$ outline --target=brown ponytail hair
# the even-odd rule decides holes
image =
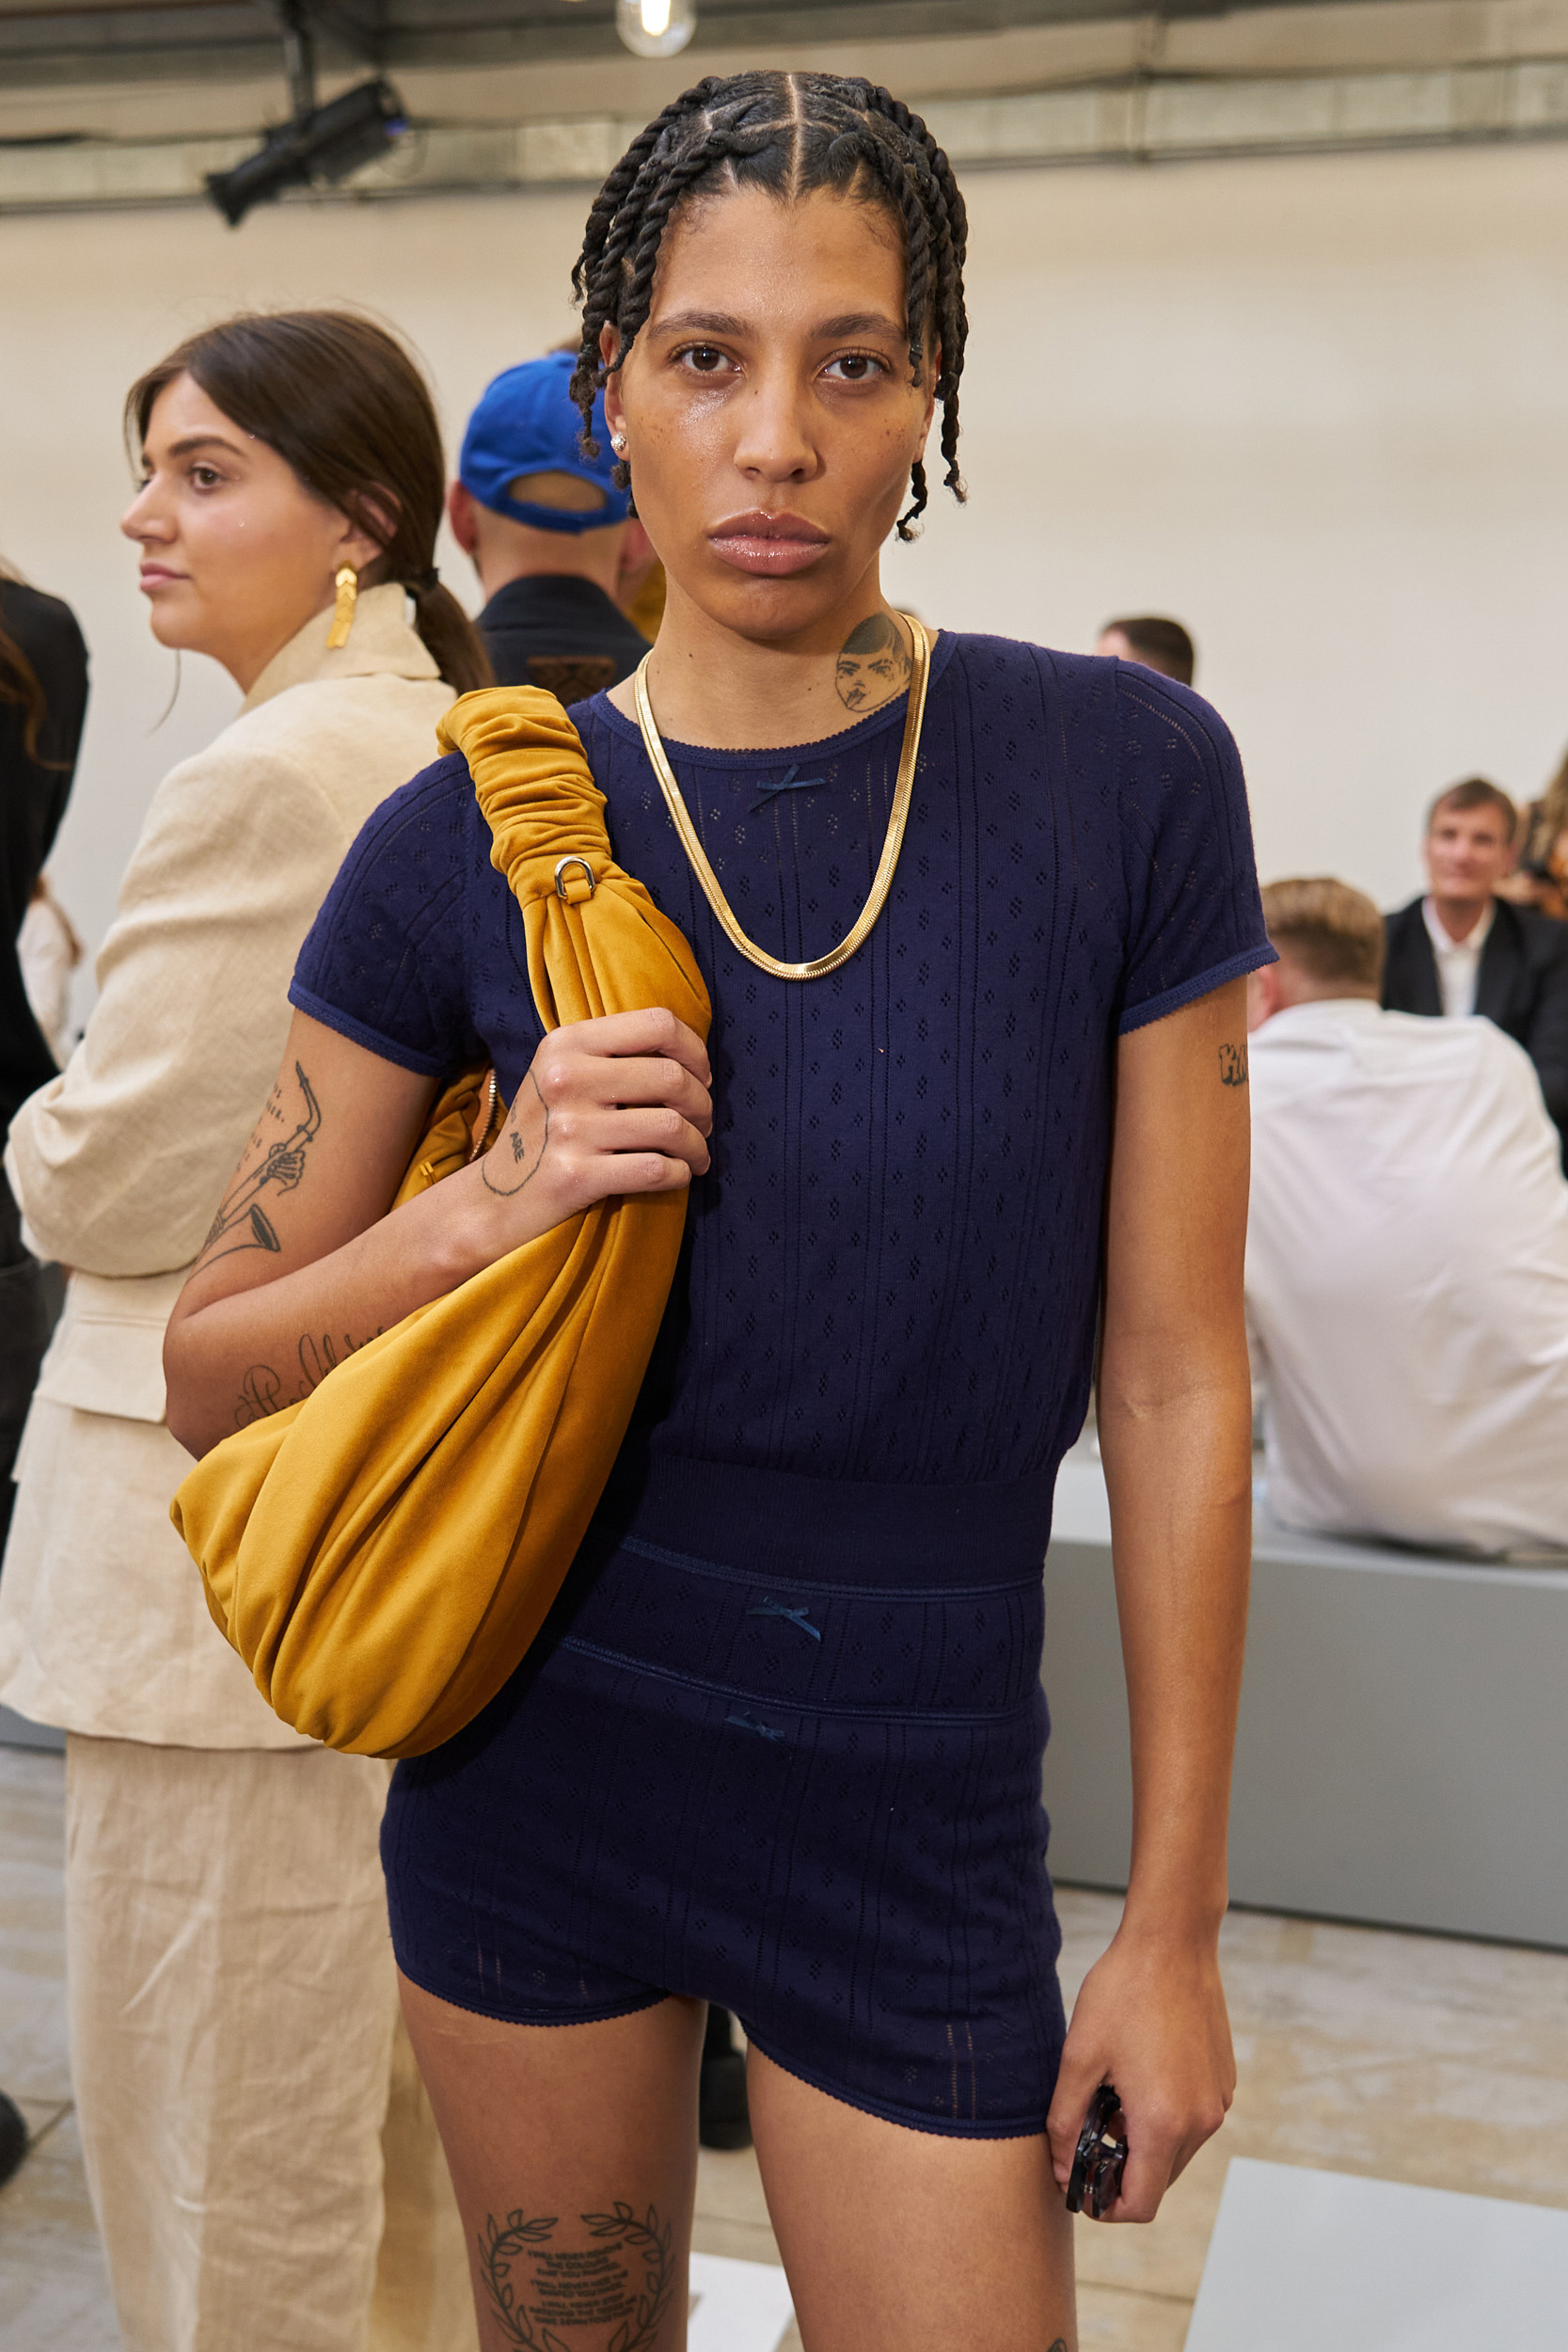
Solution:
[[[479,631],[435,572],[435,543],[444,503],[446,464],[430,389],[412,358],[387,329],[353,312],[322,310],[273,313],[242,313],[191,336],[131,387],[124,408],[127,435],[143,440],[157,396],[177,377],[187,373],[231,422],[277,451],[309,492],[342,513],[383,550],[361,577],[362,586],[401,581],[415,598],[415,627],[445,679],[461,692],[496,683]]]
[[[45,767],[62,764],[40,757],[39,749],[40,732],[47,718],[47,705],[43,688],[24,648],[5,627],[4,612],[0,610],[0,702],[21,707],[24,714],[23,750],[25,756]],[[0,578],[20,584],[20,576],[0,562]]]

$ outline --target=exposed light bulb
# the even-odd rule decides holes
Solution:
[[[616,28],[621,43],[636,56],[659,59],[676,55],[688,45],[696,28],[696,0],[616,0]]]

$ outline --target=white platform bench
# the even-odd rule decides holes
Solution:
[[[1274,1522],[1260,1500],[1255,1524],[1252,1604],[1230,1822],[1230,1893],[1241,1904],[1401,1927],[1568,1947],[1568,1567],[1471,1563],[1299,1534]],[[1076,1453],[1062,1467],[1046,1568],[1045,1685],[1053,1725],[1043,1774],[1053,1874],[1066,1883],[1125,1887],[1132,1820],[1127,1717],[1111,1566],[1108,1504],[1099,1463]]]

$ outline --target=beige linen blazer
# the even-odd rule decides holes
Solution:
[[[389,584],[362,593],[347,646],[327,652],[328,615],[319,614],[268,664],[233,722],[207,751],[175,768],[156,791],[97,965],[100,994],[85,1035],[63,1073],[24,1104],[11,1127],[5,1164],[35,1249],[74,1269],[61,1323],[46,1358],[16,1464],[18,1493],[0,1585],[0,1699],[25,1716],[81,1733],[193,1747],[268,1748],[308,1745],[273,1715],[208,1615],[198,1576],[167,1518],[168,1502],[191,1464],[166,1426],[162,1349],[166,1323],[277,1070],[291,1014],[286,993],[299,947],[355,835],[379,801],[436,756],[435,725],[454,696],[407,620],[403,588]]]

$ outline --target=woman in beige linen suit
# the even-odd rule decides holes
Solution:
[[[73,1269],[66,1312],[43,1369],[19,1459],[15,1518],[0,1586],[0,1697],[23,1714],[67,1728],[68,1973],[73,2072],[87,2167],[125,2342],[133,2352],[444,2352],[474,2342],[465,2253],[445,2169],[401,2030],[377,1841],[388,1768],[311,1747],[277,1721],[208,1617],[199,1582],[166,1515],[189,1459],[164,1426],[163,1328],[277,1067],[295,954],[344,853],[374,804],[436,755],[434,727],[454,692],[488,681],[479,639],[431,567],[444,484],[440,435],[422,378],[390,335],[348,313],[237,318],[191,339],[135,388],[127,406],[144,482],[121,527],[139,546],[155,637],[216,657],[244,691],[241,713],[207,751],[175,768],[154,796],[98,967],[100,995],[84,1040],[62,1074],[25,1103],[10,1131],[6,1164],[35,1248]],[[303,1391],[333,1359],[326,1332],[291,1372]],[[264,1216],[242,1218],[245,1247],[270,1247]]]

